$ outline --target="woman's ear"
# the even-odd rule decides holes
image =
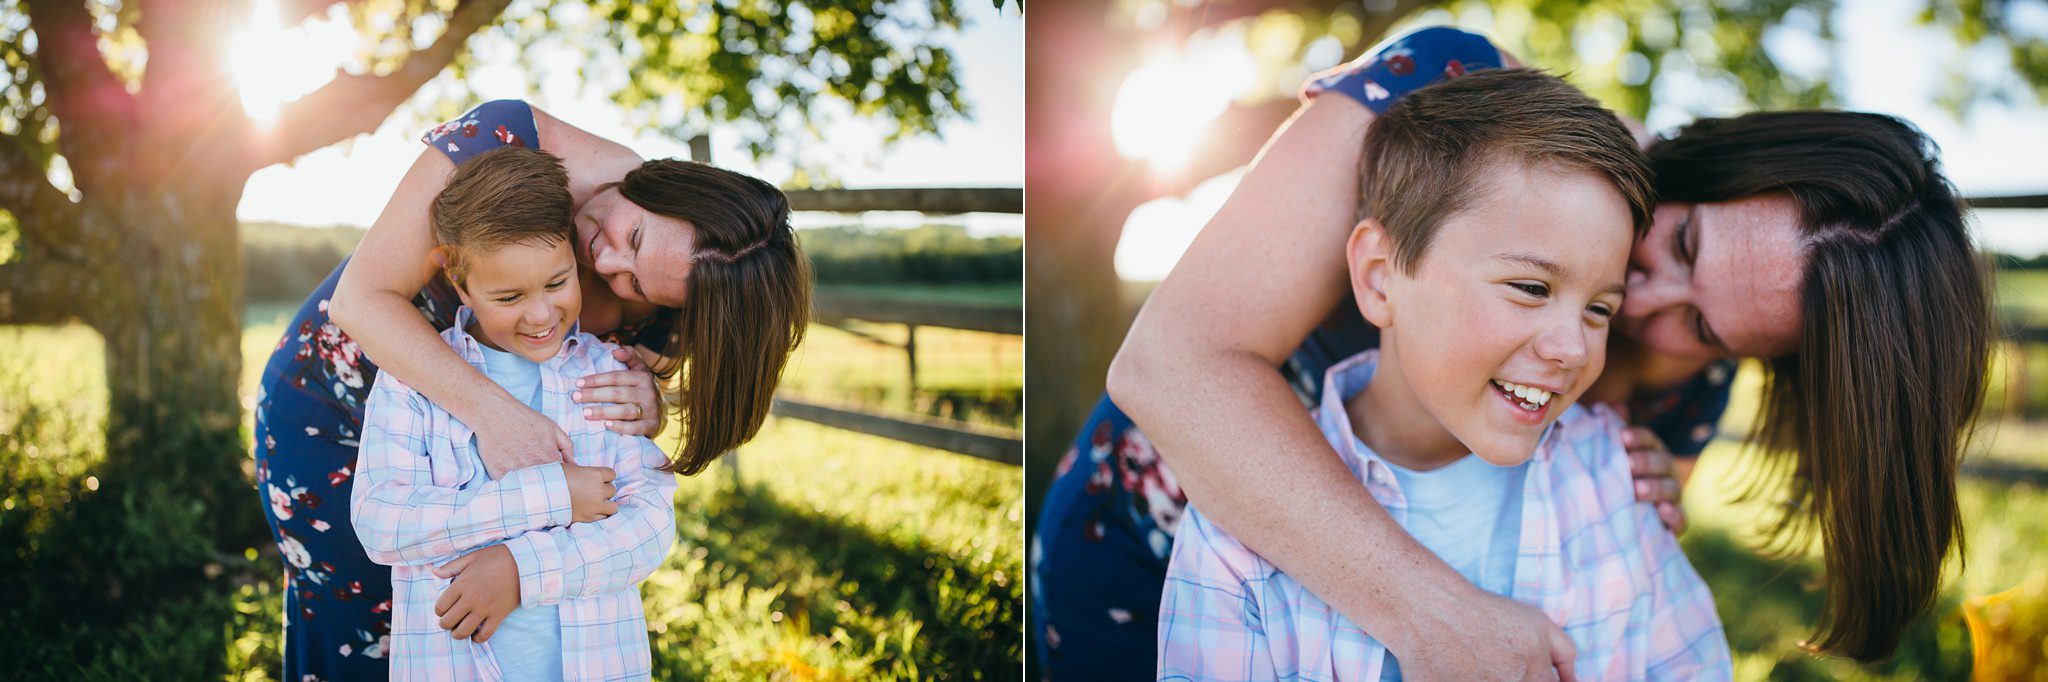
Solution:
[[[1394,266],[1391,259],[1391,242],[1384,226],[1377,219],[1365,218],[1356,225],[1347,242],[1347,267],[1353,295],[1363,317],[1374,326],[1384,329],[1390,327],[1393,321],[1386,291],[1386,280]]]

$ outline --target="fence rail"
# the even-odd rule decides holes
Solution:
[[[772,409],[776,415],[972,456],[1015,466],[1022,466],[1022,441],[1012,432],[978,429],[947,420],[884,416],[778,397]]]
[[[1967,198],[1963,200],[1969,207],[1979,209],[2048,209],[2048,194],[2036,194],[2032,195],[2021,195]]]
[[[952,214],[978,212],[1022,214],[1023,194],[1020,188],[904,188],[900,189],[835,189],[786,191],[792,210],[804,211],[851,212],[874,211],[916,211],[929,214]]]
[[[848,320],[949,328],[1012,335],[1022,335],[1022,313],[1016,306],[917,301],[879,296],[820,291],[814,297],[813,321],[836,325]]]
[[[813,321],[843,329],[870,341],[896,347],[900,345],[849,326],[848,321],[906,325],[906,339],[900,346],[907,354],[911,392],[917,387],[916,332],[920,325],[1010,335],[1023,335],[1021,307],[938,302],[821,291],[813,299]],[[779,394],[771,411],[777,415],[1022,467],[1023,451],[1021,436],[1015,431],[974,426],[956,421],[907,415],[884,415],[818,404],[787,394]],[[930,214],[953,214],[973,212],[1023,213],[1021,188],[915,188],[911,189],[787,190],[792,210],[846,212],[875,211],[915,211]]]

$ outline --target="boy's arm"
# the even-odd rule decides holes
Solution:
[[[1191,508],[1183,519],[1167,573],[1159,617],[1157,680],[1268,680],[1280,678],[1262,618],[1263,612],[1244,577],[1247,570],[1243,563],[1262,564],[1249,550],[1221,533]]]
[[[462,551],[519,535],[526,531],[571,523],[571,500],[561,463],[519,469],[470,491],[434,486],[428,444],[430,439],[447,436],[428,431],[428,405],[423,396],[387,374],[376,381],[368,398],[350,509],[351,521],[370,559],[385,565],[424,565],[447,559]]]
[[[527,532],[505,543],[518,567],[521,608],[552,604],[566,599],[631,589],[660,566],[675,543],[676,530],[672,501],[679,485],[674,474],[656,469],[667,459],[650,439],[605,431],[601,435],[609,447],[623,450],[615,481],[618,486],[617,513],[601,520]]]
[[[1651,604],[1648,621],[1647,678],[1655,680],[1726,680],[1732,677],[1732,656],[1709,588],[1686,557],[1673,534],[1662,525],[1649,504],[1636,503],[1635,516],[1645,559],[1650,568]]]

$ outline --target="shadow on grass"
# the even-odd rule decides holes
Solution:
[[[679,500],[679,527],[685,571],[710,573],[713,579],[772,591],[773,619],[791,618],[800,636],[824,637],[854,660],[873,661],[865,676],[1009,680],[1021,677],[1022,603],[1020,568],[991,560],[992,552],[961,558],[920,541],[891,538],[844,519],[790,506],[764,487],[725,485],[704,497]]]
[[[1951,589],[1940,595],[1929,614],[1908,627],[1894,656],[1889,661],[1868,665],[1807,653],[1798,644],[1812,635],[1823,605],[1819,567],[1811,561],[1788,562],[1769,559],[1727,533],[1713,529],[1694,528],[1682,538],[1684,549],[1712,590],[1737,663],[1737,678],[1797,681],[1883,678],[1909,680],[1965,679],[1970,672],[1969,639],[1957,610],[1960,602]]]
[[[247,658],[224,655],[234,634],[251,625],[235,600],[235,583],[248,583],[262,566],[243,557],[223,557],[212,550],[216,541],[205,529],[206,509],[163,488],[116,479],[35,514],[12,514],[0,526],[0,620],[9,624],[10,636],[0,639],[0,661],[6,661],[7,679],[56,680],[221,679],[232,666],[247,666]],[[9,494],[50,482],[16,479],[4,485]]]

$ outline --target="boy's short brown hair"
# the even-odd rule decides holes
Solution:
[[[1379,219],[1391,239],[1392,263],[1402,271],[1412,271],[1432,242],[1438,227],[1454,214],[1469,207],[1478,191],[1479,170],[1495,160],[1594,172],[1609,180],[1628,202],[1638,236],[1650,223],[1654,197],[1647,164],[1630,134],[1613,113],[1560,78],[1533,69],[1493,69],[1449,79],[1409,93],[1372,124],[1364,143],[1358,217]]]
[[[566,172],[560,160],[548,152],[522,147],[502,147],[478,155],[461,164],[430,206],[430,220],[437,242],[446,248],[449,272],[460,286],[466,269],[463,258],[464,251],[483,252],[510,244],[550,245],[570,238],[573,219],[572,198],[568,189]]]

